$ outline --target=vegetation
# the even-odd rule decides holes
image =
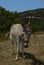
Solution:
[[[0,32],[3,33],[1,32],[5,32],[9,31],[11,25],[13,25],[15,23],[20,23],[21,19],[22,18],[18,15],[17,11],[14,12],[6,11],[5,8],[0,7]]]
[[[34,23],[31,24],[31,28],[33,32],[41,30],[44,30],[44,8],[41,9],[31,10],[18,13],[17,11],[13,12],[7,11],[5,8],[1,7],[0,8],[0,36],[5,33],[9,31],[11,25],[18,23],[21,23],[22,19],[22,15],[24,17],[31,15],[29,16],[37,16],[41,18],[38,20],[34,20]],[[32,21],[33,23],[33,20]]]
[[[39,21],[35,21],[31,26],[31,28],[33,32],[40,31],[44,31],[44,19],[40,19]]]

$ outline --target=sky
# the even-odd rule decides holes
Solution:
[[[44,8],[44,0],[0,0],[0,6],[6,9],[6,10],[13,11],[22,12],[28,10],[32,10],[40,8]]]

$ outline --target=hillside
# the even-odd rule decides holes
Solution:
[[[31,26],[30,26],[32,30],[32,31],[36,32],[34,31],[41,31],[39,30],[43,31],[44,29],[44,8],[40,8],[38,9],[32,10],[28,10],[23,12],[19,12],[19,15],[23,18],[24,18],[28,17],[29,19],[30,24],[31,22]],[[29,18],[30,17],[32,18]],[[26,22],[26,19],[25,20]]]
[[[29,10],[23,12],[19,12],[20,15],[24,17],[29,16],[36,16],[44,18],[44,8],[39,8],[41,9]]]

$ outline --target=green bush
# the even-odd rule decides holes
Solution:
[[[31,26],[31,28],[33,32],[37,31],[44,30],[44,20],[42,18],[41,20],[36,22],[37,23],[34,22]]]

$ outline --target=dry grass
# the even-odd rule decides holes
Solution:
[[[0,44],[0,65],[44,65],[44,34],[40,33],[42,34],[35,33],[37,34],[32,34],[29,41],[29,47],[26,49],[24,49],[25,51],[26,58],[24,58],[22,57],[22,53],[21,53],[19,58],[21,58],[17,61],[15,61],[15,57],[16,53],[15,55],[16,51],[16,47],[14,50],[15,53],[13,54],[11,54],[11,44],[9,40],[1,41]]]

